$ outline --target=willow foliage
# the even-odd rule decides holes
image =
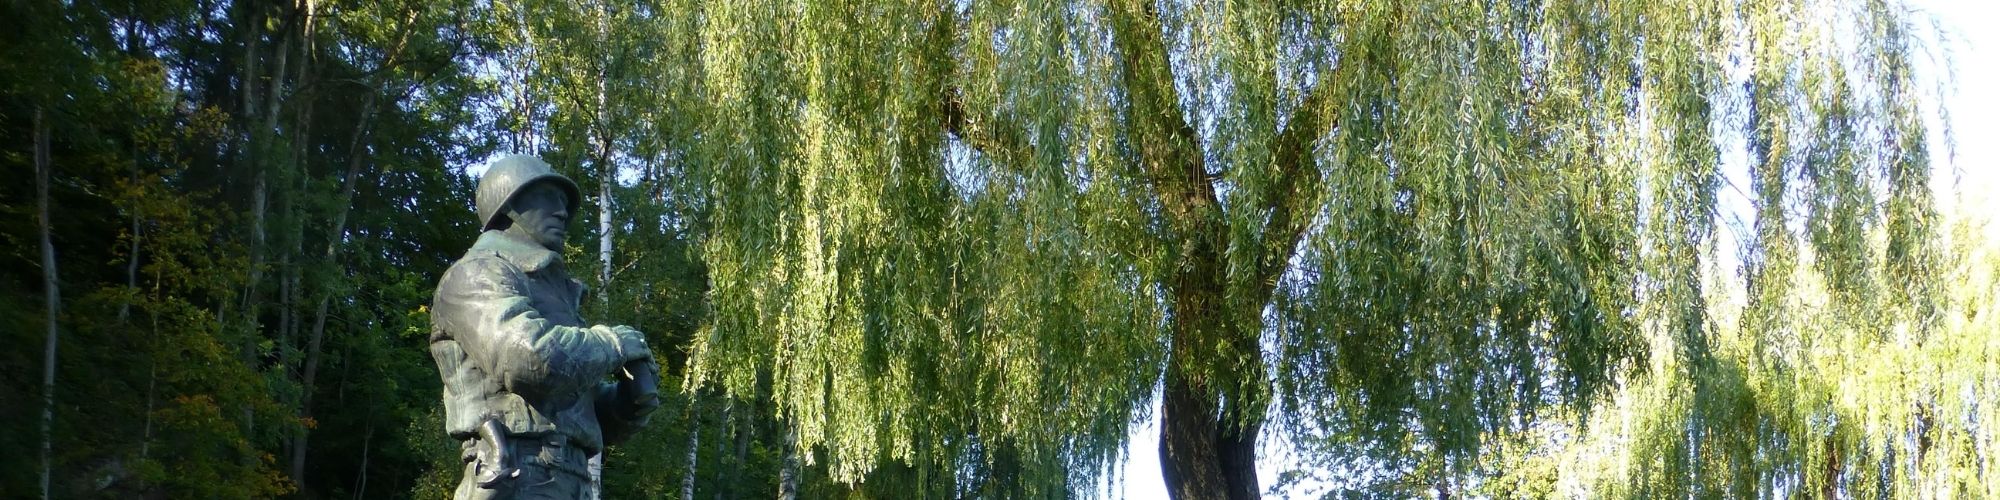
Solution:
[[[1148,414],[1158,387],[1191,387],[1229,430],[1279,424],[1314,458],[1367,457],[1372,477],[1471,470],[1494,440],[1598,399],[1623,370],[1652,354],[1652,377],[1714,378],[1738,344],[1718,331],[1704,256],[1712,255],[1726,150],[1750,145],[1761,229],[1746,262],[1755,277],[1811,269],[1854,321],[1909,321],[1908,336],[1934,329],[1939,317],[1923,126],[1916,113],[1906,13],[1889,2],[1544,1],[1114,2],[1076,1],[889,2],[735,0],[698,4],[703,129],[692,157],[712,204],[712,234],[704,244],[716,322],[696,343],[692,370],[738,393],[756,393],[765,374],[780,412],[796,426],[798,446],[843,481],[859,481],[885,461],[912,464],[926,486],[1047,497],[1106,476],[1135,420]],[[1755,299],[1746,317],[1782,323],[1790,307]],[[1774,280],[1752,277],[1752,296],[1794,297]],[[1896,303],[1897,315],[1858,314],[1885,299]]]
[[[1933,189],[1913,67],[1912,24],[1886,3],[1869,3],[1858,9],[1819,14],[1811,3],[1775,3],[1742,10],[1734,21],[1746,25],[1738,52],[1756,61],[1741,82],[1755,219],[1735,277],[1719,266],[1706,270],[1715,290],[1702,300],[1714,309],[1710,349],[1690,355],[1657,357],[1577,438],[1546,449],[1546,463],[1566,466],[1544,478],[1552,490],[1605,497],[1722,496],[1734,497],[1959,498],[2000,495],[1989,471],[1999,464],[1994,430],[1996,392],[1995,271],[1999,270],[1985,214],[1940,215],[1930,202]],[[1656,338],[1655,345],[1674,345],[1678,339]]]
[[[1062,479],[1068,466],[1100,465],[1123,439],[1127,417],[1140,408],[1157,374],[1159,315],[1146,276],[1161,259],[1126,243],[1146,236],[1143,217],[1112,161],[1072,163],[1069,158],[1113,155],[1111,137],[1064,123],[1073,119],[1111,120],[1107,106],[1057,89],[1037,89],[1040,109],[1065,109],[1077,114],[1047,120],[1035,146],[1006,153],[1049,160],[1017,163],[953,155],[939,130],[946,80],[961,72],[988,80],[985,89],[1028,71],[991,54],[956,69],[948,53],[961,20],[932,6],[814,2],[805,5],[709,5],[712,16],[743,21],[706,27],[708,87],[722,107],[714,129],[722,133],[714,176],[714,238],[707,243],[718,322],[696,359],[734,391],[753,391],[757,369],[775,370],[775,397],[797,428],[801,450],[824,445],[834,476],[854,481],[882,457],[954,467],[930,472],[947,477],[960,467],[1008,467],[1025,477]],[[989,21],[965,29],[1005,38]],[[1054,37],[1024,33],[1015,39],[1028,46]],[[1005,465],[961,457],[1018,456]],[[903,30],[855,29],[884,25],[911,27]],[[1104,213],[1131,213],[1123,219],[1096,217]]]
[[[1866,263],[1835,275],[1839,259],[1800,245],[1773,244],[1767,248],[1796,248],[1746,270],[1748,288],[1731,287],[1716,273],[1717,286],[1732,290],[1706,299],[1715,309],[1713,351],[1699,362],[1675,356],[1660,356],[1583,427],[1543,436],[1549,443],[1510,459],[1542,466],[1505,482],[1562,494],[1617,498],[1679,496],[1865,498],[1975,498],[2000,494],[1991,472],[2000,466],[2000,436],[1990,424],[2000,417],[1999,398],[2000,325],[1994,319],[2000,263],[1983,215],[1965,214],[1932,242],[1953,252],[1927,255],[1920,265],[1890,263],[1894,237],[1886,207],[1878,207],[1862,243]],[[1926,274],[1915,288],[1889,279],[1913,267]],[[1848,301],[1869,288],[1889,297],[1864,307]],[[1801,239],[1795,228],[1760,231],[1759,239]]]

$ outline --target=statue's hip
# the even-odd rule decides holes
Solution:
[[[494,440],[479,438],[466,440],[462,454],[465,465],[459,485],[454,496],[455,500],[573,500],[582,498],[589,486],[588,467],[588,452],[559,433],[550,433],[543,435],[514,435]]]

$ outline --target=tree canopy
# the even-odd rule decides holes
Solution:
[[[1088,497],[1125,460],[1157,461],[1177,498],[1251,498],[1314,482],[1329,496],[1871,497],[2000,495],[1997,467],[2000,251],[1979,215],[1940,210],[1951,174],[1932,170],[1937,75],[1918,74],[1929,38],[1921,14],[1893,0],[1627,1],[668,0],[508,1],[180,0],[8,4],[0,27],[0,165],[44,176],[0,188],[0,238],[16,244],[0,275],[0,340],[49,349],[0,353],[0,428],[31,429],[50,411],[51,431],[0,435],[15,450],[54,444],[50,459],[0,458],[0,491],[29,492],[48,463],[50,497],[449,497],[459,451],[443,434],[425,308],[438,276],[476,238],[470,195],[481,164],[500,152],[537,154],[577,181],[585,196],[565,259],[592,290],[584,317],[646,331],[678,387],[650,428],[607,455],[602,496]],[[1277,445],[1299,458],[1274,484],[1260,484],[1255,467]],[[1127,449],[1136,424],[1159,419],[1160,450]]]
[[[1778,279],[1800,264],[1823,269],[1847,316],[1879,319],[1863,330],[1930,329],[1943,273],[1912,59],[1911,15],[1887,2],[1285,2],[1267,3],[1074,2],[726,4],[733,23],[704,30],[706,84],[715,102],[713,225],[704,253],[712,271],[715,331],[697,339],[697,371],[743,393],[763,371],[775,372],[775,397],[807,447],[822,445],[837,477],[852,480],[884,461],[955,472],[961,493],[995,479],[1028,497],[1089,484],[1115,460],[1131,423],[1159,401],[1167,487],[1186,498],[1258,495],[1252,462],[1261,425],[1279,425],[1321,463],[1378,478],[1477,475],[1492,443],[1560,421],[1580,422],[1621,376],[1716,378],[1725,332],[1830,329],[1829,325],[1760,311],[1794,311]],[[1724,167],[1753,169],[1759,233],[1737,257],[1716,253]],[[1724,326],[1710,297],[1731,288],[1707,268],[1722,257],[1745,259],[1753,324]],[[1771,471],[1773,485],[1867,484],[1839,462],[1815,473]],[[1724,166],[1724,153],[1745,148],[1750,162]],[[1800,425],[1822,409],[1797,401]]]

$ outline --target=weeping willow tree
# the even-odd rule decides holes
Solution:
[[[1816,159],[1853,153],[1820,141],[1849,132],[1817,128],[1795,150],[1767,149],[1755,183],[1766,199],[1797,200],[1790,204],[1761,203],[1756,207],[1755,240],[1736,284],[1721,269],[1711,268],[1712,350],[1699,356],[1658,356],[1623,389],[1605,399],[1602,410],[1582,425],[1540,435],[1547,444],[1503,458],[1501,469],[1518,470],[1499,482],[1502,495],[1525,490],[1609,498],[1714,497],[1743,498],[1984,498],[2000,495],[2000,434],[1993,425],[2000,413],[2000,245],[1991,230],[1990,212],[1944,216],[1905,200],[1876,198],[1907,181],[1864,165],[1872,162],[1855,156],[1814,166]],[[1854,177],[1876,177],[1872,190],[1841,186]]]
[[[1574,437],[1526,455],[1529,461],[1557,467],[1538,478],[1547,490],[1600,497],[1861,498],[1970,498],[1999,496],[2000,436],[1992,425],[2000,416],[2000,319],[1995,318],[2000,266],[1989,213],[1940,214],[1931,203],[1933,188],[1915,77],[1909,23],[1876,3],[1856,12],[1815,12],[1811,3],[1774,2],[1743,9],[1734,18],[1746,31],[1736,51],[1755,60],[1740,82],[1752,219],[1738,269],[1733,274],[1723,258],[1707,270],[1710,343],[1703,349],[1656,357]],[[1654,338],[1655,352],[1683,339]]]
[[[674,6],[699,18],[701,116],[709,117],[689,155],[711,203],[712,232],[704,243],[716,320],[694,345],[692,376],[745,395],[768,391],[796,435],[796,451],[837,480],[858,483],[891,468],[916,483],[900,495],[1047,497],[1075,493],[1110,475],[1134,422],[1158,411],[1163,475],[1176,498],[1256,498],[1258,441],[1268,427],[1283,428],[1306,457],[1379,479],[1476,474],[1493,444],[1559,418],[1580,422],[1628,367],[1660,377],[1716,378],[1733,344],[1717,334],[1704,256],[1713,255],[1724,152],[1748,137],[1756,173],[1760,236],[1750,246],[1753,296],[1789,297],[1773,277],[1808,268],[1826,277],[1844,319],[1935,325],[1927,175],[1902,6],[1880,1],[1506,1],[1152,2],[1147,0],[922,2],[736,0]],[[1800,438],[1798,449],[1873,449],[1881,440]],[[1705,476],[1714,462],[1689,457],[1665,482]],[[1784,415],[1805,436],[1825,437],[1813,415]],[[1785,314],[1790,303],[1758,302],[1746,318]],[[1866,314],[1884,300],[1909,314]]]

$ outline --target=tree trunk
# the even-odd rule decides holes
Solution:
[[[330,265],[337,262],[339,244],[344,240],[347,219],[352,207],[365,151],[363,147],[376,106],[376,95],[372,90],[364,104],[356,128],[350,138],[350,154],[347,168],[343,175],[341,201],[333,225],[327,237],[327,245],[322,260]],[[331,290],[321,290],[307,346],[305,365],[301,373],[302,391],[299,417],[303,420],[313,416],[313,397],[316,387],[317,372],[321,362]],[[310,430],[302,426],[297,431],[290,464],[293,477],[298,478],[304,472]]]
[[[303,319],[297,305],[303,293],[298,258],[302,257],[303,209],[297,199],[305,192],[307,172],[303,165],[311,120],[312,104],[310,99],[298,99],[300,92],[305,88],[311,59],[309,35],[313,20],[311,0],[298,0],[290,5],[290,11],[283,26],[284,39],[276,53],[277,59],[272,75],[271,87],[267,91],[268,99],[265,129],[274,137],[283,132],[290,137],[291,149],[285,152],[284,161],[274,163],[282,166],[282,180],[290,181],[287,190],[281,192],[281,222],[286,228],[281,257],[281,303],[283,308],[280,334],[286,344],[291,345],[296,342]],[[293,113],[290,130],[280,130],[281,110],[286,102],[297,102],[297,110]],[[295,368],[296,359],[286,359],[285,369]],[[293,56],[298,60],[295,64],[287,64]],[[288,68],[294,73],[287,77]]]
[[[741,493],[740,483],[742,470],[746,467],[750,440],[754,427],[753,420],[757,414],[754,410],[756,404],[752,402],[752,412],[739,412],[732,421],[734,422],[735,440],[732,467],[728,468],[727,493],[727,498],[733,500],[739,497]]]
[[[1159,456],[1168,493],[1178,499],[1258,498],[1261,494],[1254,463],[1265,398],[1264,364],[1255,326],[1238,327],[1231,322],[1242,314],[1230,307],[1260,307],[1266,303],[1304,230],[1306,218],[1295,204],[1305,196],[1310,145],[1325,130],[1324,91],[1308,96],[1274,145],[1273,161],[1285,174],[1258,203],[1269,216],[1261,228],[1267,241],[1254,268],[1237,271],[1252,274],[1248,279],[1231,280],[1221,252],[1231,233],[1195,131],[1180,111],[1164,32],[1153,2],[1142,0],[1116,1],[1109,14],[1113,45],[1120,54],[1119,75],[1128,84],[1124,112],[1131,116],[1126,136],[1160,210],[1137,216],[1162,218],[1171,238],[1180,241],[1177,269],[1163,284],[1172,296],[1171,337],[1160,412],[1162,425]],[[978,113],[965,110],[955,91],[947,90],[944,107],[945,129],[983,150],[1011,151],[1024,146],[1004,132],[984,132],[966,127]],[[1233,300],[1228,282],[1256,283],[1240,300]]]
[[[589,476],[589,483],[584,493],[585,500],[597,500],[601,497],[602,483],[602,476],[604,453],[600,453],[593,456],[588,460],[587,469]]]
[[[293,10],[281,24],[279,46],[271,52],[275,59],[270,75],[270,82],[264,90],[267,101],[262,118],[266,121],[262,129],[276,137],[280,120],[280,110],[284,100],[287,96],[285,89],[286,74],[293,45],[298,41],[298,31],[292,26],[299,11]],[[263,142],[268,147],[269,141]]]
[[[243,360],[246,365],[255,366],[255,337],[258,333],[260,321],[258,292],[266,259],[265,252],[268,197],[268,176],[259,165],[254,176],[251,200],[251,216],[250,267],[242,298],[245,320],[252,330],[242,349]]]
[[[126,293],[137,294],[137,276],[142,226],[142,212],[135,202],[131,208],[130,225],[130,238],[126,271],[127,276]],[[130,174],[130,180],[134,189],[141,189],[140,151],[137,127],[133,127],[127,133]],[[143,27],[136,16],[127,20],[124,44],[124,52],[127,57],[136,59],[150,56],[139,53]],[[121,301],[117,317],[121,325],[128,324],[133,298],[129,296]],[[149,381],[149,408],[151,394]],[[137,196],[143,196],[142,190]],[[133,6],[136,11],[136,1]]]
[[[156,408],[157,382],[159,378],[159,361],[160,354],[159,341],[159,320],[157,311],[148,311],[149,323],[147,349],[149,364],[148,386],[145,406],[140,457],[143,461],[149,457],[150,445],[153,434],[154,413]],[[156,267],[154,280],[157,284],[160,280],[158,268]]]
[[[149,458],[153,424],[153,412],[156,405],[156,394],[158,375],[157,361],[154,361],[149,369],[148,381],[145,400],[145,406],[139,457],[142,461]]]
[[[612,208],[611,183],[615,181],[615,175],[608,161],[609,149],[608,131],[604,130],[604,119],[608,95],[606,86],[608,62],[601,59],[596,86],[597,107],[592,129],[597,139],[594,154],[601,178],[599,197],[599,252],[600,266],[597,291],[600,320],[610,322],[610,277],[613,237],[611,230],[610,216]],[[602,497],[602,479],[603,453],[592,458],[590,482],[587,495],[592,500]],[[609,2],[600,2],[596,22],[598,43],[602,44],[608,41],[609,25]],[[691,494],[692,483],[683,483],[683,497],[688,498]],[[527,93],[524,78],[523,89],[524,106]]]
[[[137,208],[134,208],[131,218],[131,239],[129,243],[127,269],[127,289],[129,293],[136,293],[137,288],[136,277],[139,259],[140,241],[142,234],[141,215]],[[121,324],[128,321],[133,300],[129,297],[121,302],[117,317]]]
[[[266,170],[257,157],[262,134],[259,124],[257,82],[262,75],[259,66],[264,8],[255,2],[239,3],[247,10],[242,28],[244,37],[243,68],[240,81],[241,115],[238,121],[245,141],[237,151],[239,165],[253,172],[250,207],[249,269],[240,299],[244,324],[248,330],[238,347],[240,362],[249,368],[257,365],[257,336],[261,334],[258,293],[266,258],[265,249],[269,179]],[[244,435],[254,435],[256,424],[252,407],[246,404],[241,409]],[[245,456],[245,465],[254,458]]]
[[[132,294],[121,301],[117,316],[118,322],[122,325],[128,322],[133,299],[137,292],[137,276],[142,228],[142,212],[135,202],[131,209],[130,224],[130,238],[127,256],[126,272],[127,276],[126,292]],[[131,158],[131,181],[134,189],[140,189],[140,173],[137,142],[136,138],[129,138],[134,142],[130,149]]]
[[[1160,451],[1162,475],[1170,495],[1179,499],[1252,499],[1261,497],[1255,469],[1255,444],[1260,425],[1253,420],[1247,425],[1236,425],[1242,418],[1218,406],[1216,387],[1210,386],[1203,371],[1189,369],[1214,361],[1202,358],[1200,350],[1213,348],[1207,340],[1235,334],[1226,325],[1225,294],[1219,232],[1196,231],[1183,246],[1182,264],[1170,287],[1174,299],[1172,334],[1161,412],[1161,438]],[[1220,227],[1209,224],[1197,224],[1192,227],[1206,229]],[[1240,374],[1225,372],[1231,379]]]
[[[687,466],[682,482],[681,500],[693,500],[696,477],[698,458],[700,426],[700,418],[698,412],[699,388],[690,395],[688,415],[689,419],[689,435],[686,454]]]
[[[596,91],[597,108],[593,129],[597,134],[596,155],[600,178],[599,207],[599,225],[600,235],[599,250],[600,264],[598,290],[601,314],[608,314],[611,294],[610,282],[611,278],[613,240],[611,216],[613,208],[612,190],[616,182],[616,168],[611,162],[611,134],[608,121],[608,88],[610,56],[600,57]],[[597,21],[598,41],[601,46],[609,46],[609,2],[599,2],[600,9]]]
[[[1259,490],[1254,466],[1255,444],[1261,416],[1261,391],[1244,385],[1263,381],[1263,363],[1253,328],[1232,328],[1228,271],[1221,258],[1230,231],[1201,150],[1199,137],[1181,110],[1166,39],[1155,4],[1145,0],[1126,0],[1111,8],[1112,43],[1120,54],[1119,73],[1127,83],[1132,144],[1140,168],[1154,192],[1171,235],[1179,244],[1176,268],[1165,284],[1171,296],[1171,333],[1161,410],[1160,460],[1168,493],[1177,499],[1257,499]]]
[[[779,475],[779,489],[778,496],[779,500],[795,500],[797,496],[799,477],[801,473],[800,462],[797,452],[797,430],[788,425],[782,460]]]
[[[32,127],[38,215],[40,223],[40,248],[45,297],[45,323],[46,327],[42,385],[43,407],[40,430],[41,438],[40,460],[41,464],[40,489],[44,499],[51,499],[52,457],[52,433],[57,352],[59,340],[57,322],[61,307],[49,206],[49,187],[52,167],[48,125],[44,109],[39,105],[34,110]]]
[[[611,221],[613,200],[612,189],[616,174],[614,168],[605,160],[606,154],[600,153],[600,169],[603,179],[599,194],[600,203],[599,224],[600,235],[599,250],[600,263],[598,290],[598,298],[600,302],[600,314],[610,314],[611,276],[613,249],[613,226]],[[608,153],[608,144],[600,145],[600,151]],[[612,318],[602,318],[607,321]]]
[[[304,211],[295,201],[287,201],[286,206],[287,226],[283,304],[285,311],[281,335],[287,347],[283,352],[283,367],[290,371],[299,367],[293,353],[304,321],[299,306],[305,295],[302,282],[303,264],[293,257],[303,258]],[[307,170],[304,166],[306,147],[309,142],[313,100],[308,97],[301,100],[293,120],[292,147],[287,156],[288,170],[293,178],[292,193],[285,199],[293,200],[307,192]],[[297,27],[288,31],[288,46],[296,45],[299,60],[293,80],[294,90],[289,97],[297,96],[302,88],[306,88],[311,64],[311,28],[313,24],[313,6],[310,0],[301,0],[293,6]],[[297,409],[300,420],[289,443],[290,461],[288,472],[300,492],[306,488],[304,471],[307,436],[310,432],[303,423],[310,415],[304,407],[312,395],[301,372],[301,390]],[[270,109],[277,109],[279,105],[275,88]],[[270,122],[275,127],[277,121],[274,117]]]
[[[1170,494],[1179,499],[1258,498],[1261,492],[1255,470],[1256,447],[1269,390],[1259,335],[1260,316],[1307,226],[1312,211],[1300,205],[1322,187],[1315,180],[1310,152],[1316,139],[1326,132],[1331,122],[1324,83],[1306,96],[1274,139],[1271,160],[1280,177],[1261,191],[1237,194],[1248,206],[1235,208],[1268,215],[1251,228],[1230,228],[1196,132],[1181,110],[1165,32],[1153,1],[1124,0],[1111,9],[1112,42],[1120,54],[1119,71],[1127,86],[1126,112],[1132,117],[1128,132],[1140,167],[1159,205],[1171,238],[1180,242],[1177,268],[1164,284],[1172,297],[1171,333],[1161,411],[1161,470]],[[1260,233],[1264,241],[1252,266],[1226,266],[1223,255],[1230,235],[1243,230]],[[1348,71],[1356,64],[1344,64],[1332,71]]]
[[[718,422],[717,435],[714,440],[715,446],[717,471],[722,472],[725,477],[729,477],[730,483],[719,483],[712,491],[712,497],[716,500],[725,500],[727,492],[735,479],[733,471],[742,467],[742,463],[728,461],[732,457],[733,441],[730,437],[735,428],[736,412],[732,403],[726,403]]]
[[[263,23],[262,8],[253,2],[233,3],[245,9],[242,27],[244,48],[240,79],[240,96],[242,100],[240,106],[242,124],[247,131],[257,115],[255,107],[257,101],[256,80],[260,75],[258,66],[261,41],[261,27]]]
[[[369,458],[375,426],[371,420],[366,429],[357,476],[357,483],[355,487],[353,498],[359,499],[364,497],[367,485]]]

